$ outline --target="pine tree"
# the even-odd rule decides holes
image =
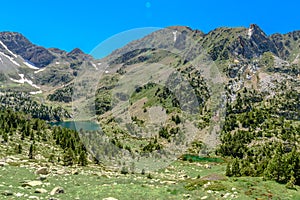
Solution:
[[[18,154],[21,154],[22,152],[22,145],[20,144],[18,144],[17,151]]]
[[[65,152],[63,159],[64,163],[65,166],[69,166],[73,165],[75,160],[75,156],[73,150],[71,148],[67,148],[69,149]]]
[[[33,142],[30,146],[29,150],[29,154],[28,155],[29,159],[34,159],[34,155],[35,147]]]
[[[35,136],[32,130],[30,133],[30,140],[33,141],[35,140]]]
[[[86,153],[83,151],[80,152],[79,160],[79,164],[82,166],[86,166],[87,164],[87,160]]]
[[[286,185],[286,188],[291,189],[295,189],[295,186],[296,180],[294,176],[291,176],[290,180],[289,181]]]
[[[231,166],[230,163],[227,163],[226,171],[225,175],[231,177],[233,175],[231,170]]]
[[[283,160],[283,153],[282,144],[278,144],[278,146],[277,146],[273,157],[268,163],[267,168],[265,172],[266,176],[277,181],[279,181],[283,178],[284,168],[285,168]]]
[[[232,165],[232,169],[231,169],[233,177],[234,176],[240,176],[240,170],[239,161],[236,157],[233,161]]]
[[[5,131],[3,134],[3,138],[4,142],[8,142],[8,135]]]

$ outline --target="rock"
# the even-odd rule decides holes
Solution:
[[[163,184],[172,185],[177,183],[174,181],[162,181],[159,183]]]
[[[224,198],[228,198],[231,194],[232,193],[227,193],[222,197]]]
[[[204,196],[200,199],[203,200],[204,200],[208,198],[208,196]]]
[[[66,173],[66,171],[62,169],[61,170],[57,170],[56,173],[56,174],[61,175],[67,174]]]
[[[211,169],[211,165],[207,164],[206,164],[203,166],[207,169]]]
[[[35,172],[35,174],[41,175],[45,175],[49,174],[48,168],[46,167],[42,167],[38,168]]]
[[[108,198],[104,198],[101,200],[118,200],[118,199],[111,197],[106,197]]]
[[[1,193],[1,194],[5,196],[12,196],[13,194],[14,193],[8,190],[6,190]]]
[[[15,194],[16,197],[22,197],[24,194],[18,192],[18,193]]]
[[[46,175],[40,175],[37,179],[41,181],[45,181],[46,180],[48,176]]]
[[[191,195],[189,194],[183,194],[183,197],[188,198],[190,198]]]
[[[72,170],[71,174],[74,175],[78,175],[79,173],[77,169],[73,170]]]
[[[46,190],[42,188],[37,188],[34,193],[41,193],[39,194],[47,193],[47,190]]]
[[[39,199],[39,197],[35,196],[29,196],[28,199]]]
[[[3,167],[8,165],[8,164],[4,162],[0,162],[0,167]]]
[[[55,187],[55,189],[54,187],[50,193],[50,195],[60,194],[65,193],[64,189],[61,187]]]
[[[34,187],[39,186],[43,184],[41,181],[30,181],[25,183],[24,184],[23,182],[22,187],[26,187],[26,186],[30,187]]]

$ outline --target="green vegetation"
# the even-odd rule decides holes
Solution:
[[[243,93],[238,93],[236,103],[232,105],[228,105],[227,115],[223,130],[221,134],[221,139],[222,143],[217,151],[219,155],[230,157],[234,160],[227,167],[226,174],[229,176],[263,176],[269,179],[275,180],[281,183],[300,184],[300,160],[299,137],[300,127],[298,122],[300,115],[298,105],[300,105],[300,96],[293,91],[287,90],[278,95],[273,98],[265,100],[258,94],[254,91],[250,91]]]
[[[61,89],[57,89],[53,94],[49,94],[47,97],[48,100],[53,101],[68,103],[72,101],[73,90],[74,84],[71,84]]]
[[[63,108],[59,106],[48,106],[41,103],[32,98],[31,96],[26,93],[22,92],[10,92],[8,91],[0,95],[0,109],[3,110],[8,109],[12,109],[17,112],[22,112],[28,114],[30,114],[32,117],[41,119],[49,121],[61,121],[64,119],[70,118],[70,114]]]
[[[212,162],[217,163],[224,162],[221,158],[211,157],[200,157],[200,156],[185,154],[187,155],[183,155],[181,158],[182,160],[192,162]]]
[[[35,160],[38,154],[44,157],[44,162],[48,162],[50,160],[58,164],[69,165],[73,165],[78,163],[85,166],[87,163],[86,156],[87,158],[87,152],[81,141],[77,132],[75,131],[59,127],[51,127],[46,122],[39,119],[33,119],[31,116],[9,110],[0,110],[0,135],[3,140],[1,156],[10,155],[21,155],[30,159]],[[52,148],[45,148],[46,145]],[[59,161],[62,159],[63,163]]]

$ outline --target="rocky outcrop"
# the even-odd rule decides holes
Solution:
[[[226,60],[230,58],[240,58],[249,59],[261,56],[265,52],[271,51],[274,55],[278,55],[278,52],[276,46],[272,40],[261,30],[259,26],[252,24],[248,29],[244,28],[219,28],[214,30],[207,34],[201,42],[201,46],[207,49],[213,60]]]
[[[270,38],[276,46],[280,58],[286,60],[291,56],[291,52],[299,51],[300,50],[296,50],[300,48],[300,31],[295,31],[285,34],[274,34],[270,36]]]

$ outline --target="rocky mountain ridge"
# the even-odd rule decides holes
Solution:
[[[77,48],[68,53],[62,50],[55,48],[46,49],[46,48],[39,46],[36,45],[32,43],[25,37],[21,34],[16,32],[0,32],[0,41],[6,46],[0,45],[0,50],[4,51],[6,47],[13,53],[20,56],[25,60],[29,62],[35,66],[39,68],[42,68],[47,66],[52,63],[55,59],[59,59],[65,55],[72,58],[73,59],[77,59],[77,56],[80,56],[87,55],[79,49]]]

